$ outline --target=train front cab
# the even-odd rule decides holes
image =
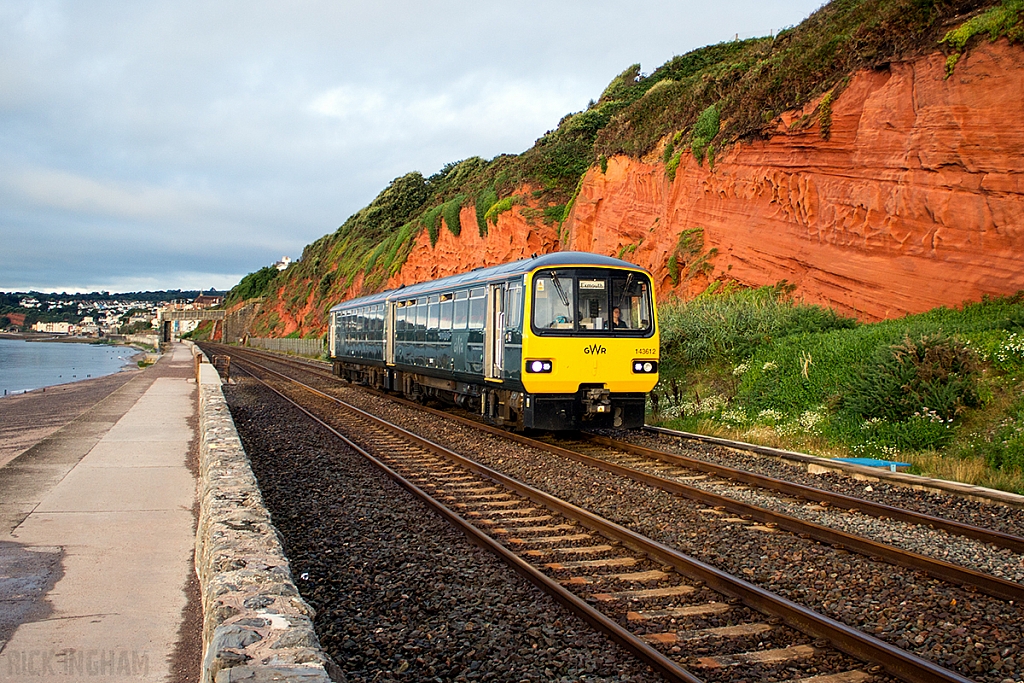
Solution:
[[[523,340],[522,383],[526,392],[523,408],[523,424],[527,427],[550,430],[573,428],[637,428],[644,424],[646,394],[653,389],[658,380],[659,336],[651,282],[645,271],[634,269],[562,266],[540,269],[529,274],[526,283],[526,304],[524,325],[530,330]]]

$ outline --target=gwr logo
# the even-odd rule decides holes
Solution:
[[[596,343],[586,346],[583,352],[588,355],[604,354],[608,351],[604,346]]]

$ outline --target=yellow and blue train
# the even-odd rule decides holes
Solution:
[[[519,429],[559,430],[608,427],[636,428],[643,425],[646,395],[658,381],[659,335],[652,281],[649,272],[620,259],[580,252],[559,252],[486,268],[346,301],[330,309],[329,349],[336,376],[419,399],[432,397],[455,402],[500,424]]]

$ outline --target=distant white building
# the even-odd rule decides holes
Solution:
[[[275,263],[274,266],[277,270],[282,271],[288,268],[288,267],[292,261],[289,256],[283,256],[280,260]]]
[[[76,326],[67,322],[43,322],[41,321],[34,324],[32,328],[35,332],[41,332],[53,334],[63,334],[68,335],[74,332]]]

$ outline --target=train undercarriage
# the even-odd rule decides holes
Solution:
[[[638,428],[644,425],[646,395],[642,393],[612,393],[602,385],[581,385],[576,394],[532,394],[525,391],[437,377],[406,370],[400,370],[379,365],[368,365],[335,360],[333,373],[344,380],[381,390],[398,393],[410,400],[420,401],[435,400],[454,405],[478,414],[494,424],[519,431],[529,428],[552,431],[606,428]]]

